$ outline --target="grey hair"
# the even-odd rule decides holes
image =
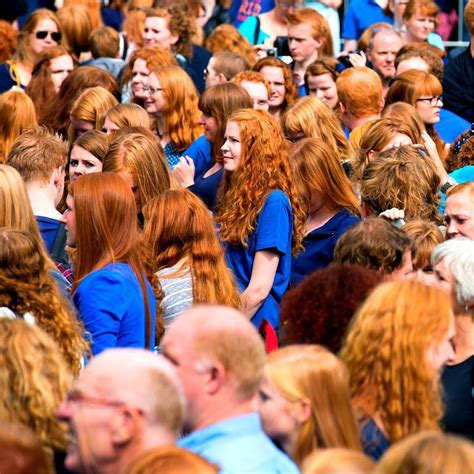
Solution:
[[[433,267],[438,263],[443,260],[451,272],[456,283],[455,293],[457,302],[462,306],[467,307],[473,303],[474,299],[474,241],[467,239],[452,239],[437,245],[433,251],[431,257],[431,263]]]
[[[386,26],[382,26],[374,28],[373,29],[370,33],[368,43],[368,50],[372,50],[374,46],[374,43],[375,37],[378,33],[390,31],[392,33],[396,35],[400,38],[402,38],[401,32],[391,25],[387,24]]]

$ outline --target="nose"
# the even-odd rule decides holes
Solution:
[[[72,415],[71,410],[70,403],[66,402],[68,401],[63,401],[57,409],[56,412],[56,417],[61,421],[66,421],[70,420]]]
[[[84,175],[85,169],[84,167],[80,162],[76,168],[75,167],[74,173],[79,176],[80,176]]]
[[[222,146],[221,149],[222,151],[226,151],[228,150],[228,146],[227,145],[228,141],[226,140]]]
[[[66,224],[66,218],[65,216],[66,212],[64,212],[61,216],[59,220],[61,222],[65,224]]]
[[[450,220],[446,231],[449,238],[454,238],[457,236],[458,232],[457,226],[454,220]]]
[[[204,126],[205,124],[205,120],[204,115],[201,115],[199,119],[198,120],[198,124]]]
[[[453,363],[455,360],[455,356],[456,356],[454,348],[452,344],[450,342],[449,344],[449,351],[447,355],[447,362],[445,363]]]

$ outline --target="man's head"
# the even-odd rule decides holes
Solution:
[[[380,77],[372,70],[366,67],[353,67],[345,70],[340,74],[336,81],[337,90],[342,117],[347,126],[352,118],[359,119],[380,114],[384,104],[382,83]]]
[[[428,44],[409,43],[401,48],[398,52],[395,60],[396,76],[410,69],[420,70],[434,75],[441,82],[443,81],[444,67],[443,61],[441,57],[437,52],[438,48]]]
[[[61,199],[64,187],[64,172],[67,160],[67,144],[61,140],[58,135],[53,135],[44,127],[38,126],[23,133],[16,139],[8,155],[7,163],[16,169],[24,180],[27,187],[32,184],[43,186],[49,186],[55,190],[55,205]]]
[[[395,73],[395,58],[397,53],[404,43],[399,32],[394,27],[383,27],[385,28],[373,29],[369,38],[369,45],[367,51],[367,58],[371,61],[373,69],[380,77],[384,83],[388,83],[390,79],[394,77]]]
[[[114,29],[107,26],[103,26],[93,30],[89,37],[89,47],[93,58],[100,58],[104,57],[115,58],[119,57],[120,43],[120,34]]]
[[[234,77],[241,72],[246,70],[250,67],[246,59],[239,54],[228,51],[221,51],[213,55],[210,60],[205,71],[205,75],[206,87],[210,87],[217,84],[221,84],[231,80]]]
[[[244,71],[236,75],[232,81],[243,87],[249,94],[253,102],[253,108],[256,109],[268,111],[269,109],[269,98],[271,94],[271,89],[270,85],[260,72],[254,71]]]
[[[184,410],[184,399],[178,379],[172,366],[162,357],[143,350],[133,349],[112,349],[104,352],[93,359],[80,375],[72,392],[59,408],[57,413],[59,418],[68,423],[71,436],[65,464],[71,470],[79,472],[121,473],[132,460],[146,450],[156,447],[175,444],[180,429]]]
[[[383,218],[369,218],[352,227],[339,238],[335,248],[334,262],[344,264],[354,264],[382,272],[387,280],[405,279],[413,270],[412,256],[414,251],[414,245],[410,238],[402,231]]]
[[[255,329],[245,316],[236,310],[221,306],[197,306],[181,315],[168,329],[161,344],[163,354],[174,364],[183,384],[188,404],[184,427],[186,431],[193,431],[238,414],[243,414],[242,410],[251,405],[262,375],[265,358],[265,352],[263,342]]]

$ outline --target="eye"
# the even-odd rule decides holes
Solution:
[[[70,161],[70,167],[77,167],[78,165],[78,160],[72,159]]]
[[[264,391],[260,390],[258,392],[260,398],[262,402],[266,402],[266,401],[270,400],[270,398]]]
[[[87,168],[93,168],[95,166],[94,163],[88,161],[84,161],[84,166]]]

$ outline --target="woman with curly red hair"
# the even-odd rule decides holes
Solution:
[[[289,282],[292,251],[297,251],[301,245],[305,217],[305,213],[297,198],[297,192],[291,180],[291,171],[286,143],[278,122],[265,111],[244,109],[234,113],[228,120],[225,135],[226,141],[222,147],[224,172],[216,219],[219,226],[220,238],[225,245],[227,262],[233,272],[243,296],[243,310],[257,328],[263,320],[277,328],[279,321],[278,306]]]
[[[377,287],[368,298],[355,316],[341,352],[341,357],[349,371],[353,404],[360,422],[363,448],[366,453],[375,459],[379,458],[391,444],[419,431],[438,429],[438,424],[443,414],[439,380],[442,367],[455,357],[451,341],[455,333],[453,313],[449,294],[413,281],[386,282]]]

